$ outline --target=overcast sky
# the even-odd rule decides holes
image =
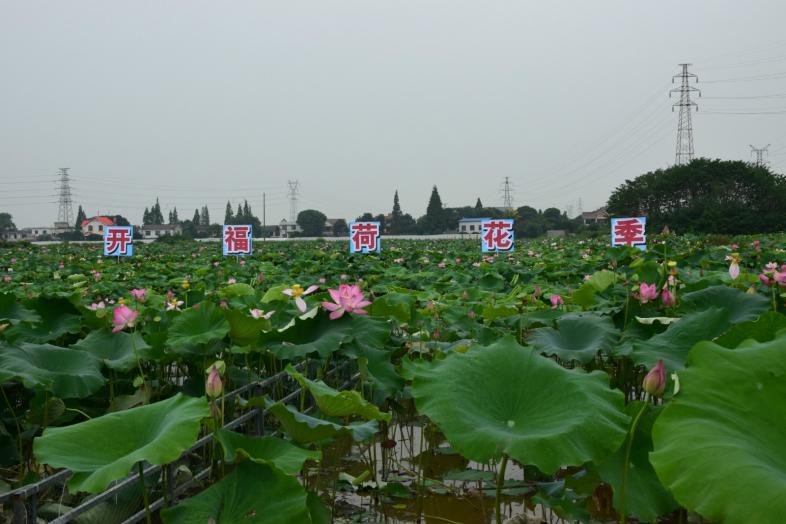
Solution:
[[[195,208],[207,204],[214,222],[222,222],[225,202],[246,199],[261,219],[262,192],[267,192],[267,223],[288,217],[287,179],[300,181],[300,209],[317,208],[331,217],[353,218],[365,211],[389,212],[397,188],[405,213],[424,214],[431,186],[436,184],[446,205],[501,205],[501,181],[510,176],[516,206],[552,207],[593,210],[624,180],[674,162],[677,115],[667,94],[679,62],[692,62],[703,97],[694,119],[696,155],[749,160],[749,145],[771,145],[773,167],[786,168],[786,38],[783,34],[786,2],[725,0],[591,1],[366,0],[338,1],[66,1],[0,0],[0,211],[11,211],[18,226],[49,225],[57,218],[56,174],[59,167],[70,167],[76,201],[89,213],[119,213],[140,224],[143,209],[159,196],[165,211],[176,205],[181,219],[191,217]]]

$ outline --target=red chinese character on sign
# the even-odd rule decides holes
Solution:
[[[107,226],[106,228],[104,240],[105,244],[105,254],[109,256],[124,256],[129,254],[129,246],[132,241],[132,235],[129,227],[113,227]]]
[[[350,247],[350,252],[353,253],[359,252],[364,253],[379,252],[379,245],[380,227],[379,222],[354,222],[351,224]]]
[[[628,219],[619,219],[614,222],[612,236],[613,241],[611,245],[623,245],[632,246],[642,244],[646,242],[644,234],[644,223],[638,218],[630,218]]]
[[[225,254],[249,254],[251,251],[251,244],[250,240],[251,226],[245,225],[229,225],[224,227],[224,240]]]
[[[509,219],[502,219],[498,220],[490,220],[482,223],[482,246],[484,252],[501,251],[509,251],[513,246],[513,221]]]

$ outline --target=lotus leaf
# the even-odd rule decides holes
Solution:
[[[162,465],[180,458],[181,453],[196,441],[202,419],[211,415],[205,398],[191,398],[178,394],[171,398],[152,404],[106,415],[66,427],[48,428],[34,442],[34,453],[39,461],[56,468],[67,468],[74,472],[68,484],[70,492],[84,491],[95,493],[106,489],[109,483],[127,475],[134,465],[141,461]]]
[[[608,353],[618,340],[619,332],[609,318],[587,313],[588,314],[571,314],[560,317],[557,321],[557,329],[549,328],[543,328],[536,331],[528,343],[542,353],[549,355],[556,355],[565,362],[578,361],[583,364],[593,361],[601,351]]]
[[[251,437],[221,429],[216,432],[216,439],[222,444],[225,454],[225,459],[228,463],[241,461],[237,458],[248,458],[253,461],[261,463],[266,463],[276,467],[286,474],[297,476],[306,460],[317,460],[321,458],[321,452],[302,449],[282,439],[270,436],[260,437]]]
[[[786,512],[786,449],[783,444],[786,431],[786,338],[781,336],[771,341],[750,344],[730,350],[712,342],[701,342],[690,351],[687,368],[679,374],[681,389],[674,401],[667,405],[655,423],[652,433],[654,448],[650,460],[659,478],[681,504],[708,519],[728,524],[781,523]]]
[[[418,409],[437,424],[453,447],[470,460],[485,462],[505,454],[523,464],[532,464],[549,474],[564,466],[603,460],[619,448],[625,436],[629,417],[623,413],[623,394],[609,388],[606,373],[566,369],[536,352],[520,346],[509,336],[489,346],[474,346],[466,353],[454,353],[429,368],[417,368],[411,391]]]

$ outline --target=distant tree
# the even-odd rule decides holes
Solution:
[[[337,237],[342,236],[346,236],[349,232],[348,225],[344,219],[337,219],[333,225],[333,235]]]
[[[0,237],[4,236],[8,232],[16,230],[16,226],[12,219],[12,215],[6,212],[0,212]]]
[[[428,204],[426,214],[419,223],[423,232],[427,234],[442,233],[446,227],[446,215],[436,184],[432,190]]]
[[[236,210],[235,217],[237,217],[235,218],[244,216],[243,210],[241,205],[242,204],[238,203],[237,212]]]
[[[158,197],[157,196],[156,202],[152,210],[152,218],[151,216],[152,222],[150,223],[154,224],[159,225],[164,223],[164,219]]]
[[[87,218],[85,213],[81,205],[79,205],[76,220],[74,225],[74,229],[76,230],[80,230],[81,228],[81,223]]]
[[[647,216],[647,231],[661,231],[667,224],[671,231],[702,233],[739,234],[765,233],[786,230],[786,177],[771,172],[768,168],[739,161],[729,161],[698,158],[688,164],[673,166],[667,169],[649,172],[619,186],[608,199],[607,213],[613,217]]]
[[[244,200],[243,213],[243,215],[249,216],[252,215],[252,212],[247,200]]]
[[[195,211],[193,217],[191,221],[194,226],[201,224],[201,220],[200,213],[199,209],[195,209]]]
[[[181,224],[182,231],[182,235],[187,238],[193,238],[197,237],[196,225],[200,222],[191,220],[184,220]]]
[[[479,209],[477,210],[483,209],[483,205],[480,198],[478,197],[475,205],[475,209]]]
[[[172,222],[172,213],[171,209],[168,213],[168,223],[171,224]]]
[[[148,225],[151,223],[150,212],[148,208],[146,207],[143,214],[143,225]]]
[[[202,207],[201,216],[200,215],[201,221],[201,225],[205,226],[209,226],[210,224],[210,218],[209,211],[207,205],[206,205]]]
[[[172,213],[171,211],[171,215],[169,223],[172,224],[177,224],[180,222],[179,219],[177,209],[178,208],[174,207]]]
[[[324,214],[319,211],[310,209],[299,212],[297,219],[297,223],[301,228],[303,232],[303,236],[310,237],[315,237],[322,236],[327,218]]]
[[[383,231],[387,231],[388,224],[387,223],[386,216],[383,214],[379,214],[373,218],[373,221],[379,222],[380,227],[380,231],[385,232]]]
[[[528,206],[522,206],[517,209],[517,215],[519,220],[524,222],[535,221],[539,220],[540,216],[538,210],[532,207]]]
[[[357,218],[357,221],[374,221],[374,216],[373,214],[369,212],[365,212],[364,214]]]
[[[224,224],[232,224],[234,215],[233,212],[232,207],[229,201],[228,200],[226,207],[225,215]]]
[[[122,226],[128,226],[132,225],[130,223],[124,216],[120,215],[114,215],[107,217],[109,218],[113,221],[115,225]]]
[[[400,206],[398,191],[396,189],[394,196],[394,202],[392,211],[390,223],[388,225],[388,229],[391,234],[397,234],[401,231],[403,224],[403,213]]]

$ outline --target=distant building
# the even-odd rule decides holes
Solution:
[[[182,228],[180,224],[149,224],[138,227],[139,234],[145,239],[153,239],[165,236],[182,235]]]
[[[554,238],[565,237],[566,235],[566,230],[562,229],[558,229],[554,230],[547,230],[545,235],[549,238]]]
[[[344,220],[346,222],[344,219],[328,218],[326,221],[323,233],[323,236],[337,236],[334,229],[335,223],[340,220]]]
[[[290,238],[296,236],[296,233],[302,232],[302,230],[296,222],[290,223],[286,219],[282,219],[279,225],[279,236],[282,238]]]
[[[584,212],[580,215],[584,225],[604,223],[608,221],[607,208],[604,206],[594,211],[588,212]]]
[[[462,234],[475,235],[481,235],[481,223],[485,220],[490,220],[487,218],[463,218],[458,221],[458,233]]]
[[[80,226],[82,233],[85,237],[103,237],[103,231],[105,226],[110,226],[114,225],[114,221],[106,216],[96,216],[83,220]]]

